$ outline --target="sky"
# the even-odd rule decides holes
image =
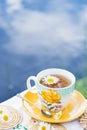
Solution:
[[[63,44],[63,50],[66,50],[65,56],[66,54],[68,57],[68,53],[75,53],[72,55],[77,56],[78,54],[78,50],[82,48],[82,41],[84,40],[85,34],[85,28],[87,21],[87,2],[83,0],[79,2],[78,0],[74,1],[70,0],[54,0],[56,1],[50,0],[49,1],[43,0],[5,0],[7,1],[1,0],[0,5],[1,6],[0,13],[0,26],[5,32],[8,37],[9,41],[8,44],[2,44],[3,48],[13,53],[26,55],[39,53],[39,55],[41,50],[41,53],[45,54],[45,47],[48,50],[50,55],[52,54],[53,55],[55,50],[55,54],[60,54],[61,52],[62,51],[58,52],[58,47],[61,48],[61,44]],[[38,48],[40,48],[39,52]],[[26,43],[25,41],[26,38]]]

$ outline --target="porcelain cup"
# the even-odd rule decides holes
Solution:
[[[58,68],[48,68],[50,69],[46,69],[39,72],[36,76],[32,76],[28,77],[27,82],[27,87],[30,91],[32,87],[31,85],[31,81],[32,79],[35,83],[35,87],[36,85],[37,90],[42,106],[50,111],[57,112],[61,111],[65,108],[67,104],[70,100],[70,96],[71,96],[75,88],[75,83],[76,79],[74,75],[75,74],[73,74],[70,72],[66,70]],[[46,76],[49,75],[61,75],[65,77],[70,80],[71,83],[69,83],[71,84],[63,88],[50,88],[46,86],[41,84],[40,81],[42,77]]]

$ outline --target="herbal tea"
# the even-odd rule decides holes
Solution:
[[[69,86],[71,83],[71,81],[65,77],[64,76],[55,74],[56,75],[47,75],[41,78],[39,82],[41,82],[39,83],[50,88],[63,88]]]

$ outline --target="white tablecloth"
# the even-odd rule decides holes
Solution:
[[[23,125],[27,122],[29,117],[26,113],[22,108],[21,99],[20,99],[16,96],[13,97],[9,99],[4,102],[0,103],[3,105],[11,106],[19,110],[23,115],[23,119],[22,123]],[[65,126],[66,126],[67,130],[83,130],[83,129],[80,125],[78,120],[76,120],[71,122],[65,123],[62,124]],[[27,91],[22,92],[24,93],[20,93],[23,94]]]

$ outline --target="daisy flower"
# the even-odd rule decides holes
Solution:
[[[43,78],[44,83],[48,84],[48,85],[57,83],[59,80],[56,76],[55,76],[48,75]]]
[[[54,118],[58,120],[59,119],[60,119],[62,115],[62,111],[61,111],[57,113],[56,113]]]
[[[0,120],[3,121],[8,121],[9,119],[9,112],[6,108],[2,107],[0,109]]]
[[[3,114],[6,109],[4,108],[6,107],[0,106],[0,116]]]
[[[47,123],[44,122],[40,122],[39,129],[37,130],[50,130],[51,125]]]
[[[4,112],[2,111],[4,110],[0,109],[0,115]]]
[[[8,114],[4,114],[2,118],[3,121],[8,121],[9,119],[9,115]]]

